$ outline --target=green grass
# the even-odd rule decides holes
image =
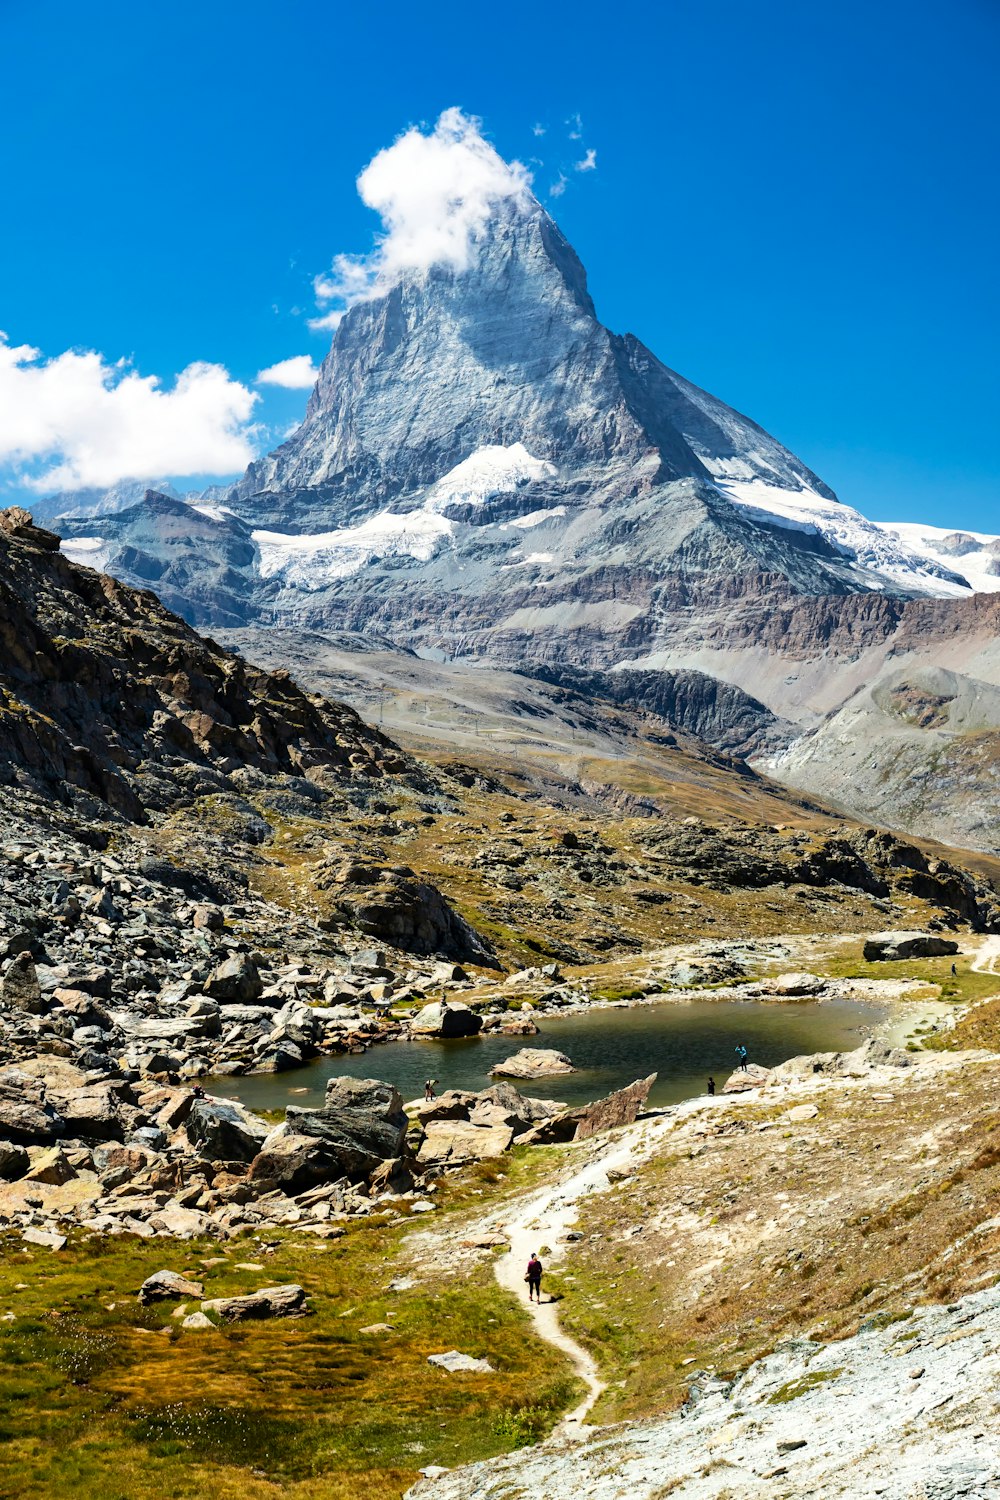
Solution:
[[[205,1268],[201,1262],[221,1255],[217,1242],[182,1245],[121,1238],[75,1243],[55,1254],[7,1242],[0,1268],[0,1307],[16,1316],[0,1326],[0,1496],[29,1500],[131,1500],[207,1496],[220,1500],[252,1500],[279,1495],[312,1500],[388,1500],[403,1493],[426,1463],[456,1466],[542,1438],[578,1394],[563,1357],[536,1339],[522,1307],[497,1289],[488,1263],[397,1293],[387,1287],[399,1270],[399,1230],[360,1225],[338,1241],[303,1243],[286,1234],[271,1253],[252,1239],[228,1246],[227,1264]],[[140,1309],[134,1294],[147,1275],[167,1266],[204,1280],[206,1296],[222,1296],[290,1280],[306,1287],[314,1316],[229,1327],[210,1332],[181,1331],[171,1302]],[[427,1364],[427,1355],[453,1348],[489,1359],[495,1375],[448,1375]],[[389,1322],[390,1334],[362,1335],[362,1327]],[[263,1272],[236,1271],[241,1259],[265,1264]]]

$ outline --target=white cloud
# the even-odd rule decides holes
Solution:
[[[535,137],[540,137],[545,136],[547,127],[543,124],[539,122],[532,127],[533,133]]]
[[[578,140],[582,138],[583,130],[583,125],[581,115],[578,112],[566,120],[565,124],[569,127],[569,140]]]
[[[560,172],[556,180],[550,185],[549,192],[549,196],[555,198],[561,197],[565,193],[568,183],[568,179],[564,173]]]
[[[412,126],[393,145],[379,152],[360,174],[357,186],[363,201],[381,215],[384,230],[371,254],[364,256],[337,255],[329,275],[317,277],[313,286],[321,306],[334,301],[347,306],[376,294],[408,271],[423,271],[439,264],[461,271],[469,267],[473,243],[481,236],[496,206],[506,199],[528,200],[532,176],[521,162],[506,163],[482,134],[480,121],[453,107],[445,111],[428,134]],[[325,318],[311,321],[311,327],[331,327]]]
[[[21,483],[36,489],[107,486],[121,479],[199,474],[225,475],[241,471],[254,456],[250,418],[259,397],[217,364],[194,362],[178,375],[171,390],[164,390],[156,376],[141,376],[121,360],[111,365],[96,351],[69,351],[48,360],[29,345],[11,346],[4,337],[0,341],[0,463],[30,470]]]
[[[596,169],[596,150],[591,148],[586,150],[585,157],[581,160],[575,163],[575,170],[579,172],[586,172]]]
[[[316,380],[318,373],[310,355],[301,355],[288,358],[258,372],[254,379],[254,383],[260,385],[271,385],[289,389],[307,389],[312,387]]]

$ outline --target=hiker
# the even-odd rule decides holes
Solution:
[[[195,1084],[191,1091],[193,1098],[197,1100],[203,1100],[208,1097],[204,1088],[201,1085]]]
[[[715,1079],[709,1076],[707,1084],[707,1092],[709,1096],[714,1096],[716,1091]]]
[[[533,1251],[528,1262],[525,1280],[529,1287],[529,1302],[533,1297],[540,1304],[540,1287],[543,1270],[542,1264]]]
[[[738,1061],[738,1067],[746,1072],[748,1065],[748,1051],[744,1044],[740,1044],[735,1049]]]
[[[425,1080],[424,1091],[424,1100],[427,1101],[433,1100],[436,1096],[435,1087],[437,1080],[431,1079]]]
[[[952,961],[951,968],[951,972],[952,976],[957,976],[957,969],[956,964]]]

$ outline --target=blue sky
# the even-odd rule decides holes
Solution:
[[[60,364],[48,372],[45,401],[74,400],[75,380],[100,382],[119,358],[164,384],[196,361],[228,371],[192,391],[209,416],[260,424],[253,441],[267,445],[303,412],[307,391],[253,385],[256,372],[296,355],[321,359],[330,337],[307,326],[316,309],[312,285],[338,252],[366,252],[379,222],[355,191],[357,172],[411,123],[432,122],[452,104],[479,116],[501,155],[528,163],[537,189],[585,261],[600,317],[615,330],[636,332],[665,362],[762,423],[868,515],[1000,531],[997,425],[997,79],[1000,9],[994,0],[805,6],[800,3],[532,4],[341,7],[298,0],[190,4],[0,0],[0,50],[6,62],[0,109],[0,323],[11,344],[40,350],[35,369],[70,350],[99,352],[104,362]],[[39,460],[47,432],[25,381],[6,421],[32,430],[0,472],[9,487],[60,463],[55,449]],[[129,420],[140,427],[153,397],[135,382]],[[175,413],[187,437],[195,425],[191,406]],[[248,415],[234,389],[259,396]],[[593,150],[595,170],[574,170]]]

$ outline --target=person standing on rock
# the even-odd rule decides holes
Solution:
[[[432,1100],[436,1097],[435,1088],[437,1080],[431,1079],[425,1080],[424,1093],[424,1098],[426,1102]]]
[[[746,1071],[748,1066],[748,1051],[744,1044],[739,1044],[735,1050],[738,1062],[738,1066],[741,1070]]]
[[[540,1288],[543,1271],[542,1263],[533,1251],[527,1265],[525,1280],[529,1287],[529,1302],[533,1299],[540,1303]]]
[[[716,1091],[716,1086],[714,1078],[710,1076],[707,1082],[707,1092],[709,1096],[714,1096]]]

